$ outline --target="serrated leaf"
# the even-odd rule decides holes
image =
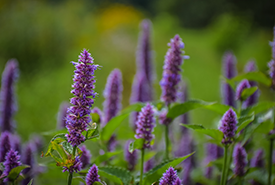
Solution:
[[[20,165],[22,166],[18,166],[12,169],[9,173],[7,177],[10,181],[15,181],[21,172],[23,170],[27,168],[30,168],[30,166],[26,165]]]
[[[139,112],[143,106],[145,104],[140,103],[136,103],[129,106],[123,110],[122,109],[121,114],[111,119],[105,126],[102,130],[101,135],[101,139],[103,142],[107,142],[110,138],[115,130],[122,122],[123,121],[128,117],[130,113],[134,111]]]
[[[72,155],[73,153],[73,147],[70,143],[66,142],[62,142],[61,144],[63,148],[67,153]]]
[[[221,142],[223,138],[223,134],[220,130],[216,129],[207,129],[205,128],[201,125],[192,125],[186,124],[182,124],[180,125],[190,129],[195,130],[197,132],[205,134],[211,137],[218,142]]]
[[[237,123],[238,128],[237,129],[237,133],[238,133],[243,129],[250,123],[255,119],[255,116],[253,112],[251,115],[243,116],[238,119],[238,125]]]
[[[122,185],[123,185],[123,181],[122,183],[121,179],[114,175],[108,173],[104,171],[98,170],[98,174],[101,176],[106,178],[110,181],[114,183],[116,183]]]
[[[117,177],[116,182],[119,178],[122,183],[119,183],[125,185],[129,185],[130,183],[133,179],[133,177],[129,171],[125,169],[119,167],[111,166],[107,166],[105,167],[98,167],[98,170],[99,174],[103,172],[106,173],[103,176],[106,174]],[[108,180],[112,181],[111,179]]]
[[[31,179],[29,183],[26,185],[32,185],[33,183],[33,179]]]
[[[129,148],[129,152],[131,153],[136,149],[142,149],[144,144],[144,141],[146,141],[142,138],[138,139],[134,140],[136,141],[130,143]]]
[[[189,157],[194,154],[194,152],[190,154],[182,157],[177,158],[164,161],[160,164],[156,166],[152,169],[143,175],[143,185],[150,185],[155,182],[159,180],[162,176],[162,175],[170,166],[174,167],[176,166]]]
[[[252,95],[253,95],[258,88],[257,86],[252,86],[254,87],[246,88],[242,91],[241,98],[243,100],[245,100]]]
[[[97,157],[94,162],[97,166],[98,165],[103,162],[108,160],[112,157],[121,153],[123,152],[121,151],[117,151],[113,152],[109,152],[105,153],[104,154]]]
[[[53,150],[55,150],[59,155],[63,162],[64,161],[67,159],[68,159],[68,157],[65,151],[64,150],[63,146],[61,145],[63,144],[57,144],[57,143],[53,141],[52,144]],[[64,142],[62,143],[67,143],[65,142]],[[65,145],[67,146],[68,145],[64,144]]]

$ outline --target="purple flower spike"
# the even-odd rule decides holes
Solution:
[[[210,162],[222,157],[223,155],[223,148],[220,147],[214,144],[210,143],[209,142],[206,146],[206,156],[205,161],[204,159],[206,165]],[[212,167],[206,167],[205,174],[206,178],[210,178],[209,179],[212,177],[212,173],[213,169]]]
[[[82,154],[80,158],[80,160],[82,164],[81,168],[83,169],[87,167],[90,163],[90,160],[92,156],[90,152],[91,151],[87,149],[85,145],[84,145],[80,147],[79,147],[82,152]]]
[[[73,165],[69,166],[71,167],[63,166],[63,169],[64,167],[63,172],[68,171],[69,173],[78,172],[81,170],[82,164],[82,163],[79,156],[76,156],[76,157],[73,162]]]
[[[99,124],[102,122],[103,118],[103,114],[101,110],[97,107],[95,107],[93,108],[91,113],[95,113],[99,115],[98,125]],[[94,122],[95,122],[95,120],[91,120]]]
[[[181,55],[184,53],[181,49],[183,49],[184,45],[179,35],[175,35],[175,36],[168,45],[170,48],[169,47],[167,54],[166,52],[165,60],[163,68],[162,81],[161,79],[160,84],[162,91],[161,100],[165,102],[167,106],[168,105],[176,101],[177,92],[177,88],[178,84],[181,80],[181,73],[180,75],[181,70],[181,66],[183,62],[183,59],[187,59],[189,57]]]
[[[248,100],[245,100],[244,104],[243,104],[245,108],[246,108],[255,104],[258,102],[259,92],[259,90],[256,90],[251,96],[246,99]],[[247,63],[245,67],[245,72],[252,72],[257,70],[257,67],[255,62],[253,61],[251,61]],[[257,86],[257,82],[253,81],[249,81],[250,86],[252,87]]]
[[[22,182],[23,185],[28,184],[28,183],[33,177],[35,171],[36,165],[35,154],[36,148],[33,143],[32,144],[31,142],[26,145],[22,154],[22,163],[30,166],[30,168],[27,168],[22,171],[24,175],[26,177]]]
[[[122,89],[123,91],[122,80],[122,75],[119,69],[114,69],[110,74],[108,77],[104,92],[104,94],[105,100],[103,104],[104,109],[104,120],[105,118],[104,125],[105,125],[114,117],[116,116],[121,109]]]
[[[224,77],[230,79],[236,76],[237,72],[236,67],[236,57],[230,52],[226,52],[223,57],[223,73]],[[230,106],[235,107],[235,94],[234,90],[230,87],[230,85],[224,82],[222,84],[222,91],[223,103]]]
[[[147,161],[144,165],[144,172],[147,172],[151,170],[155,165],[155,158],[153,157]]]
[[[155,126],[154,121],[155,123],[153,112],[153,108],[148,102],[145,107],[144,106],[138,116],[138,119],[136,123],[137,126],[135,138],[137,139],[142,138],[146,141],[144,141],[144,147],[142,148],[150,148],[150,143],[154,137],[154,136],[152,133]]]
[[[179,178],[178,176],[177,178],[173,185],[182,185],[182,183],[180,179]]]
[[[235,166],[234,171],[235,175],[240,176],[244,176],[245,174],[245,167],[247,164],[247,154],[244,148],[239,144],[237,144],[234,149],[233,155],[234,163]]]
[[[153,77],[153,68],[152,55],[150,38],[151,36],[151,21],[147,19],[146,19],[141,22],[141,29],[142,29],[140,34],[139,37],[138,49],[136,54],[137,58],[136,57],[137,69],[137,73],[142,73],[145,75],[145,79],[150,86],[151,86]],[[150,90],[150,93],[152,93],[152,90]]]
[[[133,141],[129,140],[128,140],[125,145],[124,151],[124,155],[125,159],[128,163],[128,167],[129,171],[133,171],[135,167],[135,166],[137,163],[138,155],[137,157],[137,152],[135,149],[131,154],[128,149],[130,144]]]
[[[98,174],[98,167],[94,164],[89,170],[86,176],[86,185],[93,185],[93,183],[97,181],[100,182],[99,176],[100,177]]]
[[[0,139],[0,162],[4,162],[5,161],[5,157],[8,152],[12,148],[11,145],[11,134],[8,132],[6,131],[2,133]]]
[[[115,149],[117,145],[116,135],[114,133],[110,138],[107,144],[107,147],[108,151],[112,152],[116,150]]]
[[[186,102],[188,99],[188,91],[187,84],[185,83],[181,83],[180,85],[179,83],[179,87],[177,95],[178,100],[182,103]],[[186,113],[181,116],[180,117],[180,123],[187,124],[189,123],[189,117],[188,113]],[[181,127],[181,132],[182,134],[186,134],[188,130],[186,127]]]
[[[167,110],[163,110],[159,115],[159,123],[165,125],[169,125],[172,121],[172,119],[167,117]]]
[[[66,128],[66,121],[67,111],[70,106],[70,104],[66,102],[62,102],[60,105],[57,119],[57,129],[61,129]]]
[[[17,109],[14,92],[14,84],[18,77],[18,62],[14,59],[8,61],[3,72],[2,76],[2,80],[0,96],[1,103],[0,106],[0,112],[1,116],[0,117],[0,124],[2,132],[6,131],[13,132],[15,126],[13,122],[12,118]]]
[[[159,185],[174,185],[174,184],[176,181],[178,177],[177,175],[177,171],[176,170],[175,171],[173,167],[169,167],[168,169],[163,175],[159,182]]]
[[[232,143],[232,139],[235,135],[235,133],[237,129],[237,122],[238,124],[236,113],[230,108],[223,116],[221,120],[221,124],[219,128],[223,133],[224,135],[222,142],[224,144],[230,144]]]
[[[256,151],[254,156],[251,160],[250,165],[252,167],[264,168],[264,151],[261,149],[260,149]]]
[[[95,85],[94,72],[98,67],[98,65],[94,65],[92,56],[88,51],[84,49],[82,53],[79,56],[78,62],[72,62],[76,69],[74,72],[74,83],[72,86],[74,89],[70,92],[76,96],[71,98],[70,102],[73,106],[70,107],[67,112],[66,122],[66,126],[69,132],[66,136],[69,142],[73,146],[77,146],[84,142],[85,138],[81,133],[86,130],[91,120],[88,116],[92,113],[90,109],[95,101],[91,98],[95,98],[96,94],[94,91]]]
[[[21,138],[17,135],[13,135],[12,138],[13,145],[13,149],[18,152],[19,155],[21,152]]]
[[[269,74],[272,80],[272,88],[275,89],[275,26],[274,29],[274,38],[272,42],[270,42],[270,43],[272,50],[272,58],[270,62],[268,64],[269,70]]]
[[[20,160],[20,156],[16,150],[15,152],[12,148],[7,154],[5,158],[5,159],[4,163],[3,163],[5,167],[5,171],[2,173],[7,176],[8,176],[9,172],[14,168],[22,164],[21,163],[19,160]]]
[[[243,101],[242,97],[241,96],[244,89],[249,88],[250,88],[250,84],[249,84],[248,80],[244,79],[246,80],[242,80],[238,85],[236,91],[236,100],[239,100]]]

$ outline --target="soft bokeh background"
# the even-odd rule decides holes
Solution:
[[[156,99],[160,97],[160,88],[158,84],[161,78],[163,62],[169,40],[177,33],[181,36],[186,47],[185,51],[190,57],[183,65],[183,77],[188,83],[191,98],[202,99],[206,101],[220,101],[221,61],[223,53],[227,50],[232,50],[236,55],[238,62],[237,67],[240,74],[245,64],[250,59],[255,59],[260,70],[267,73],[267,63],[271,57],[271,50],[268,42],[273,38],[272,29],[275,18],[275,1],[271,0],[256,1],[214,0],[207,1],[203,0],[194,1],[190,0],[154,0],[148,1],[144,0],[96,1],[82,0],[76,1],[34,0],[14,1],[0,0],[0,71],[2,71],[7,60],[15,57],[20,63],[20,78],[17,84],[17,93],[19,110],[16,116],[17,130],[24,141],[28,140],[30,133],[40,133],[55,129],[58,107],[62,101],[69,101],[74,67],[69,61],[76,61],[79,54],[83,48],[89,49],[97,64],[103,66],[96,73],[96,90],[99,94],[94,105],[102,108],[103,97],[102,93],[109,73],[115,68],[121,69],[123,76],[123,107],[128,106],[131,89],[131,85],[135,71],[135,57],[139,31],[139,24],[143,18],[150,18],[153,24],[152,47],[154,51],[154,62],[156,74],[155,83]],[[192,111],[192,123],[209,125],[213,127],[212,121],[217,115],[209,111],[203,110]],[[261,87],[261,100],[272,99],[272,94],[267,88]],[[56,172],[56,178],[67,177],[60,172]]]

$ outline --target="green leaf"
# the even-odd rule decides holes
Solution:
[[[144,174],[143,179],[143,185],[150,185],[155,182],[159,180],[162,176],[162,175],[170,166],[174,167],[176,166],[189,157],[194,154],[194,152],[190,154],[182,157],[168,160],[164,161],[160,164],[156,166],[152,169],[146,173]]]
[[[129,171],[120,167],[111,166],[108,166],[104,167],[98,167],[98,171],[99,175],[100,175],[104,176],[110,180],[112,182],[116,182],[120,184],[127,185],[131,184],[130,183],[133,179],[133,177]],[[108,176],[110,176],[110,177],[106,177]],[[110,179],[111,176],[112,179]],[[112,180],[114,179],[115,181]],[[115,177],[117,178],[114,178]],[[118,182],[119,181],[121,182]]]
[[[94,163],[97,165],[101,164],[103,162],[108,160],[112,157],[121,153],[123,152],[121,151],[116,151],[114,152],[109,152],[102,154],[104,155],[100,155],[95,159]]]
[[[85,183],[85,176],[75,176],[72,178]]]
[[[253,106],[247,108],[243,110],[242,109],[241,115],[252,114],[254,112],[255,115],[259,113],[264,112],[274,107],[275,107],[275,102],[259,102],[259,103]]]
[[[70,143],[66,142],[62,142],[61,144],[63,148],[63,150],[65,150],[68,154],[72,155],[73,153],[73,147]]]
[[[100,117],[99,114],[95,113],[91,113],[91,117],[92,121],[96,123],[100,123],[101,119],[100,121]]]
[[[254,87],[246,88],[242,91],[241,98],[243,101],[245,100],[252,95],[253,95],[258,88],[257,86],[252,86]]]
[[[53,141],[57,139],[59,139],[60,143],[62,141],[67,141],[66,134],[67,133],[59,133],[61,134],[57,134],[50,140]]]
[[[86,131],[87,132],[83,134],[86,136],[86,140],[90,140],[96,138],[100,137],[99,136],[99,130],[97,125],[93,128],[91,128]]]
[[[42,135],[47,136],[52,136],[52,137],[59,134],[64,134],[68,133],[68,130],[67,129],[64,129],[60,130],[54,130],[41,133]]]
[[[215,112],[221,115],[222,115],[231,107],[226,105],[225,105],[214,102],[207,102],[200,100],[190,100],[180,104],[178,103],[174,104],[169,110],[166,116],[173,119],[189,111],[199,108],[204,108]]]
[[[31,179],[29,183],[26,185],[32,185],[33,183],[33,179]]]
[[[100,182],[97,181],[92,184],[94,185],[105,185]]]
[[[255,81],[267,86],[270,87],[272,83],[272,80],[263,73],[259,71],[253,71],[255,72],[251,72],[239,75],[229,80],[234,81],[240,81],[244,79],[246,79],[250,81]]]
[[[0,170],[3,171],[5,170],[5,167],[2,161],[0,164]]]
[[[237,133],[238,133],[243,129],[250,123],[255,119],[255,116],[253,112],[252,114],[245,116],[240,117],[238,120],[238,125],[237,123],[238,128],[237,129]]]
[[[201,125],[192,125],[186,124],[182,124],[180,125],[190,129],[195,130],[197,132],[202,133],[211,137],[218,142],[221,142],[223,138],[223,134],[220,130],[216,129],[207,129],[205,128]]]
[[[117,127],[121,124],[123,120],[127,118],[130,113],[134,111],[139,112],[143,106],[145,104],[140,103],[136,103],[129,106],[123,110],[122,109],[121,114],[111,119],[105,126],[102,130],[101,135],[101,139],[103,142],[107,142],[110,138]]]
[[[134,140],[136,141],[130,143],[129,148],[129,152],[131,153],[136,149],[142,149],[144,144],[144,141],[146,141],[142,138],[138,139]]]
[[[19,175],[21,171],[27,168],[30,168],[30,166],[26,165],[20,165],[22,166],[18,166],[14,168],[9,172],[8,176],[7,176],[10,181],[15,181]]]
[[[68,159],[68,157],[65,151],[64,150],[63,146],[62,145],[62,144],[57,144],[56,142],[52,142],[53,151],[54,149],[59,155],[63,162],[64,161],[67,159]],[[62,143],[67,143],[68,142],[64,142]],[[64,144],[65,145],[67,144]]]

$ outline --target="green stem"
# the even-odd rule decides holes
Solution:
[[[228,151],[227,153],[228,148],[226,145],[224,148],[224,160],[223,164],[222,175],[220,183],[220,185],[222,185],[226,183],[225,175],[226,177],[227,175],[226,174],[226,170],[227,164],[226,166],[227,162],[227,155]],[[224,182],[225,180],[225,183]]]
[[[165,159],[169,159],[169,124],[167,125],[165,125],[165,143],[166,147],[165,154]]]
[[[242,177],[239,177],[238,180],[238,184],[241,185],[242,185]]]
[[[72,183],[73,176],[73,172],[72,171],[69,175],[68,180],[68,185],[71,185]],[[73,156],[74,157],[75,157],[77,146],[74,146],[73,149],[73,154],[72,152]]]
[[[271,185],[271,181],[272,171],[272,165],[273,163],[272,162],[273,158],[272,160],[273,156],[273,139],[270,139],[269,154],[269,158],[268,165],[269,163],[268,174],[268,185]]]
[[[144,149],[145,148],[141,149],[141,163],[140,176],[140,180],[139,185],[142,185],[143,174],[143,170],[144,156]]]

